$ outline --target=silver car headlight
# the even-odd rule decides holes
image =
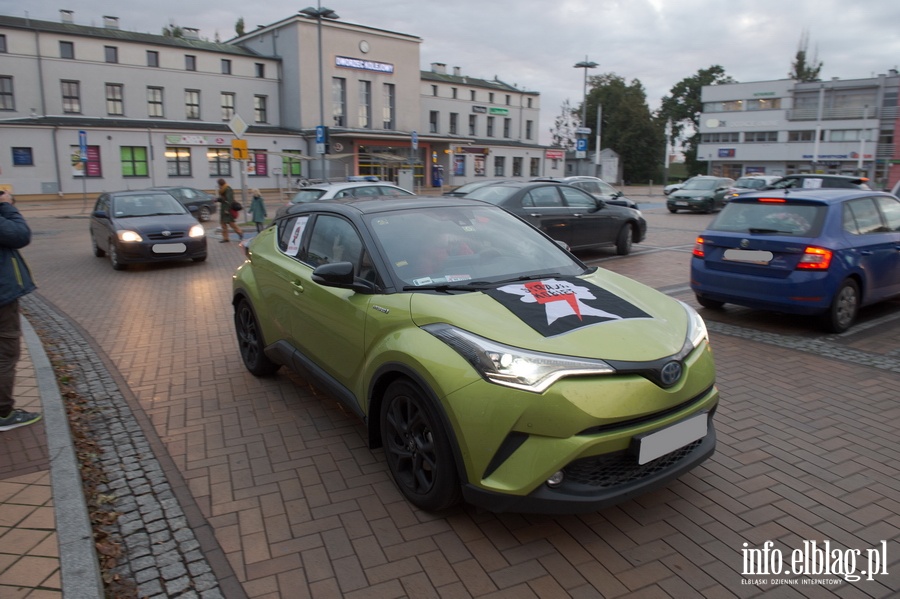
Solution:
[[[688,317],[688,325],[685,343],[685,348],[691,350],[697,348],[700,344],[709,340],[707,328],[703,319],[696,310],[687,304],[679,300],[687,313]]]
[[[480,375],[490,382],[518,389],[539,393],[543,392],[559,379],[570,376],[603,375],[616,373],[615,369],[604,361],[536,352],[501,344],[446,324],[425,325],[423,329],[449,345],[471,364]]]
[[[203,237],[205,234],[205,229],[202,225],[198,224],[197,225],[193,225],[189,231],[189,237],[194,238]]]
[[[143,240],[141,236],[135,231],[127,230],[118,230],[117,235],[119,241],[124,242],[142,242]]]

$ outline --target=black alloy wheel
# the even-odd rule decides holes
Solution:
[[[461,491],[450,444],[445,431],[424,393],[409,380],[399,379],[391,384],[386,391],[383,399],[380,417],[381,433],[387,462],[392,476],[399,489],[408,500],[418,507],[428,511],[441,511],[459,502]]]
[[[624,224],[617,235],[616,246],[616,254],[622,256],[627,255],[631,252],[633,238],[632,231],[632,227],[628,224]]]
[[[243,363],[250,373],[259,377],[272,375],[278,370],[279,365],[269,359],[264,352],[264,343],[258,322],[249,301],[241,299],[235,308],[234,319],[238,344]]]

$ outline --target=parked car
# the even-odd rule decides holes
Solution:
[[[511,179],[487,179],[489,180],[484,180],[467,183],[448,191],[445,192],[441,195],[453,197],[463,197],[472,191],[473,191],[482,187],[499,183],[511,182],[516,181]]]
[[[729,201],[733,198],[739,195],[768,188],[768,186],[781,179],[783,177],[768,175],[747,175],[737,179],[732,187],[728,189],[725,196],[725,200]]]
[[[677,183],[671,184],[665,186],[663,190],[666,196],[670,195],[671,193],[680,189],[683,187],[684,183]]]
[[[852,325],[860,307],[900,295],[900,200],[886,193],[860,190],[817,189],[757,192],[740,196],[730,202],[697,240],[691,262],[691,285],[699,303],[706,308],[718,308],[727,303],[793,314],[821,315],[827,330],[840,333]]]
[[[411,196],[416,195],[411,192],[393,184],[380,182],[356,182],[325,183],[306,186],[298,190],[290,200],[276,211],[276,217],[284,214],[288,207],[293,204],[312,202],[322,200],[350,197],[373,197],[386,196],[390,197]]]
[[[198,217],[196,218],[203,222],[209,221],[212,215],[217,213],[218,209],[218,205],[215,197],[205,191],[189,187],[155,187],[154,189],[164,190],[172,195],[187,208]],[[191,208],[196,207],[196,212]]]
[[[441,510],[463,500],[493,511],[564,513],[596,510],[657,487],[697,466],[715,451],[713,417],[718,403],[714,366],[704,323],[693,308],[614,272],[587,266],[540,232],[495,205],[460,198],[346,199],[292,205],[284,216],[249,242],[248,258],[233,276],[234,321],[240,355],[247,370],[257,376],[271,375],[283,365],[304,373],[365,421],[370,447],[383,446],[388,470],[399,490],[412,504],[426,510]]]
[[[480,188],[470,193],[466,197],[485,201],[500,206],[518,216],[574,250],[614,246],[618,255],[626,255],[631,252],[632,244],[644,241],[647,226],[646,221],[639,210],[617,205],[608,204],[581,190],[566,184],[546,181],[502,183]]]
[[[578,188],[600,199],[609,204],[621,205],[636,209],[639,207],[636,202],[624,196],[623,192],[599,178],[588,176],[570,176],[559,179],[560,181]]]
[[[668,211],[675,214],[680,210],[688,210],[694,212],[712,213],[725,205],[725,194],[734,184],[734,180],[729,178],[710,176],[696,176],[687,180],[681,189],[671,193],[668,197],[666,203]]]
[[[156,189],[136,191],[125,191],[101,194],[97,200],[90,217],[89,231],[94,255],[99,257],[108,256],[114,270],[124,270],[128,264],[191,259],[197,263],[207,259],[207,240],[204,228],[189,211],[168,192]]]
[[[851,176],[806,173],[804,174],[795,174],[787,175],[766,187],[766,189],[791,189],[798,188],[809,189],[830,188],[871,190],[867,178]]]
[[[900,181],[898,181],[892,188],[890,193],[896,197],[900,198]]]

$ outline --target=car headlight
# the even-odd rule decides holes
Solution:
[[[118,241],[125,242],[142,242],[143,240],[141,236],[137,232],[129,230],[121,230],[117,232]]]
[[[708,340],[708,331],[704,321],[697,311],[687,304],[679,300],[687,313],[688,317],[688,326],[685,344],[685,349],[689,351],[694,349],[704,342]]]
[[[194,238],[203,237],[205,234],[205,230],[203,226],[199,224],[193,225],[189,231],[189,237]]]
[[[537,393],[541,393],[561,378],[570,376],[603,375],[616,373],[615,369],[603,361],[535,352],[498,343],[446,324],[425,325],[423,329],[449,345],[471,364],[479,374],[492,383]]]

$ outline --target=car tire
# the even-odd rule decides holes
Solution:
[[[381,406],[380,419],[381,436],[388,466],[395,483],[403,495],[412,503],[423,510],[438,511],[446,509],[458,503],[461,498],[461,489],[449,438],[429,399],[421,389],[407,379],[397,379],[386,389]]]
[[[200,207],[199,214],[199,220],[202,222],[206,222],[210,220],[211,216],[211,211],[210,207],[204,205]]]
[[[207,259],[207,255],[204,255],[192,258],[193,263],[194,262],[205,262]]]
[[[677,213],[679,209],[671,207],[667,207],[668,211],[673,214]]]
[[[617,255],[623,256],[629,254],[631,250],[633,241],[632,228],[629,224],[625,224],[620,230],[617,236],[616,245],[616,249]]]
[[[92,250],[95,257],[104,257],[107,253],[99,247],[94,236],[92,234],[91,239]]]
[[[824,315],[824,323],[826,331],[833,333],[841,333],[850,328],[856,319],[859,310],[860,302],[859,287],[853,279],[846,279],[839,287],[833,298],[830,308]]]
[[[126,269],[127,265],[121,261],[116,246],[114,242],[110,242],[108,252],[109,257],[111,265],[114,270],[121,271]]]
[[[696,295],[696,299],[699,304],[704,308],[711,309],[715,310],[720,309],[725,305],[725,302],[704,297],[700,295]]]
[[[239,350],[241,357],[246,369],[255,376],[260,377],[269,376],[275,373],[280,366],[268,358],[264,352],[264,342],[258,321],[250,303],[245,299],[241,299],[235,307],[234,320]]]

